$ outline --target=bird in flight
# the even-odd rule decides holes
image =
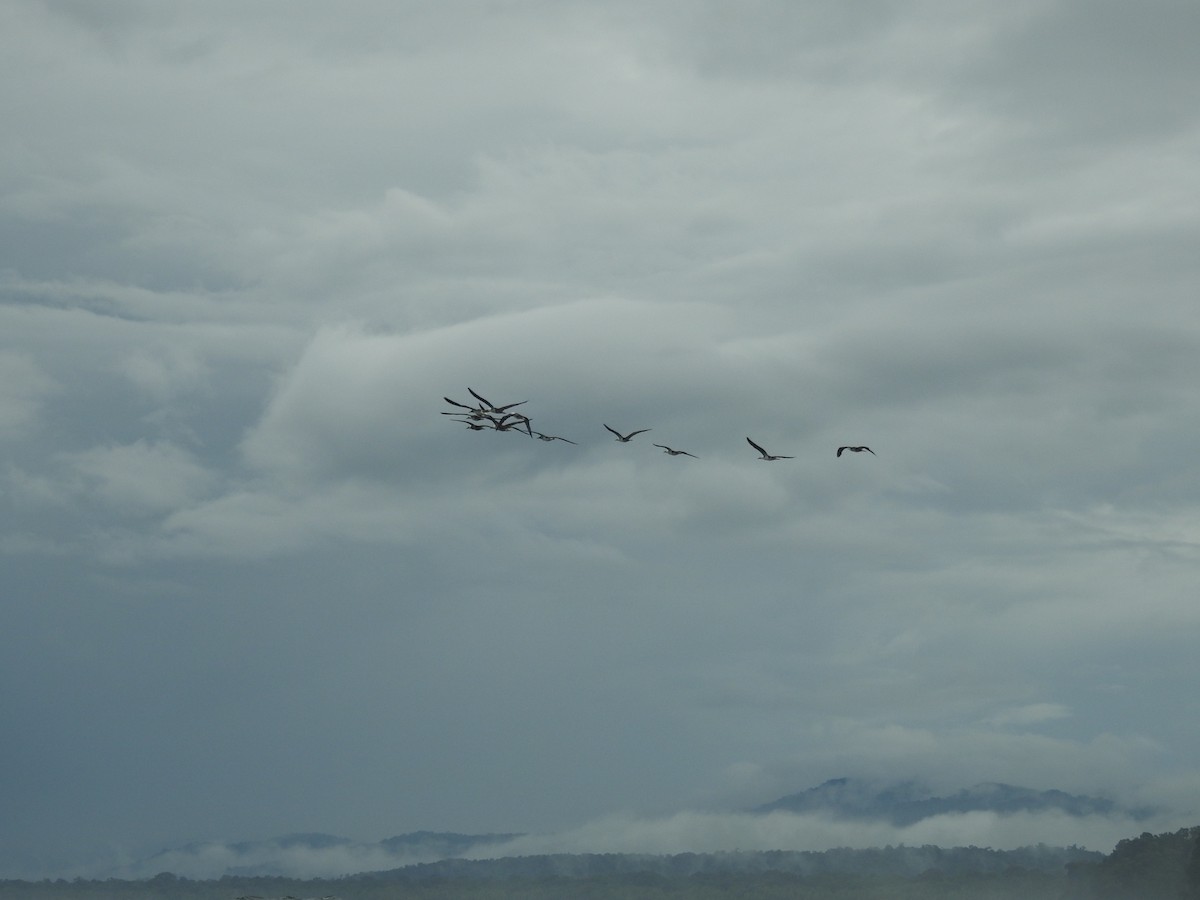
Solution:
[[[760,453],[760,459],[767,461],[772,461],[782,459],[788,459],[795,458],[791,456],[775,455],[768,454],[762,447],[754,442],[747,436],[746,440],[752,447]]]
[[[635,435],[652,430],[650,429],[642,429],[634,431],[624,435],[612,428],[606,424],[603,426],[609,431],[616,436],[617,441],[625,443],[630,441]]]
[[[836,456],[840,457],[844,451],[848,450],[852,452],[857,453],[864,451],[869,452],[873,455],[876,455],[872,449],[866,446],[843,446],[838,448]]]
[[[455,421],[463,422],[472,431],[489,430],[504,431],[525,429],[532,436],[527,417],[509,413],[498,417],[490,414],[477,416],[461,413]]]
[[[481,410],[485,412],[498,413],[503,413],[515,406],[524,404],[529,401],[521,401],[501,406],[495,406],[468,386],[468,392],[482,404]],[[448,400],[450,398],[443,398]]]
[[[531,438],[533,435],[529,418],[519,413],[504,413],[498,418],[492,415],[487,416],[494,424],[493,428],[497,431],[521,430],[523,428]]]
[[[685,451],[671,448],[665,445],[653,444],[653,446],[663,449],[666,454],[673,456],[685,455],[699,459],[695,455]]]
[[[460,403],[448,397],[443,397],[447,402],[468,411],[465,413],[460,413],[453,411],[442,412],[443,415],[465,415],[473,419],[478,420],[484,418],[487,411],[481,408],[474,407]]]
[[[578,443],[560,436],[549,435],[536,431],[531,433],[532,435],[543,441],[549,442],[556,441],[562,441],[573,444]]]

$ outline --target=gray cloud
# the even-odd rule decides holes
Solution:
[[[55,383],[36,363],[29,355],[14,350],[0,353],[0,426],[7,436],[18,435],[36,424],[38,412],[47,395],[54,391]]]
[[[1066,139],[1078,147],[1106,142],[1139,141],[1151,135],[1172,135],[1191,128],[1195,121],[1195,107],[1186,100],[1197,68],[1183,35],[1198,25],[1196,9],[1188,4],[1167,0],[1136,11],[1117,3],[1090,4],[1066,0],[1046,6],[1035,6],[1023,21],[1004,32],[988,52],[967,68],[967,84],[984,96],[991,96],[1002,113],[1025,121],[1044,134]]]
[[[409,830],[516,831],[585,837],[619,810],[628,835],[678,829],[674,811],[720,796],[735,808],[846,773],[1015,783],[1176,801],[1179,816],[1195,815],[1195,709],[1177,687],[1192,678],[1197,494],[1196,211],[1187,191],[1196,152],[1185,5],[880,3],[835,12],[756,2],[732,20],[722,4],[479,4],[469,16],[417,4],[211,4],[187,8],[21,1],[0,11],[0,211],[0,594],[0,679],[9,689],[0,762],[12,808],[0,873],[59,873],[92,859],[211,839],[323,830],[366,840]],[[468,430],[439,414],[471,387],[499,403],[523,400],[534,425],[577,445]],[[980,823],[982,836],[1045,830],[1042,821]],[[796,459],[760,463],[744,437]],[[601,425],[653,431],[619,445]],[[876,457],[833,456],[844,443],[870,444]],[[666,457],[651,442],[686,448],[700,459]]]

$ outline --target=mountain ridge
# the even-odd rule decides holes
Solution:
[[[429,872],[473,866],[472,858],[514,858],[520,856],[611,856],[615,854],[541,853],[533,847],[546,845],[517,839],[540,837],[518,833],[466,833],[423,830],[404,833],[371,843],[318,832],[298,832],[264,840],[228,842],[219,841],[199,842],[164,850],[107,874],[119,877],[149,877],[165,871],[187,878],[282,876],[318,877],[422,868]],[[1121,815],[1136,821],[1147,817],[1155,811],[1126,809],[1106,798],[1078,795],[1056,790],[1038,790],[990,781],[940,796],[916,780],[886,782],[836,777],[816,786],[748,809],[726,811],[735,816],[764,817],[781,813],[863,823],[876,822],[904,828],[931,817],[984,811],[1002,815],[1056,811],[1076,817]]]
[[[913,780],[885,783],[843,777],[828,780],[815,787],[750,808],[748,812],[759,814],[778,812],[831,814],[840,818],[863,820],[881,820],[897,826],[906,826],[936,815],[986,811],[1004,814],[1058,810],[1073,816],[1108,815],[1122,813],[1136,820],[1146,819],[1156,811],[1149,808],[1123,808],[1110,799],[1073,794],[1054,789],[1040,790],[996,782],[983,782],[944,796],[938,796],[920,782]]]

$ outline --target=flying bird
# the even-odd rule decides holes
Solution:
[[[671,448],[665,445],[653,444],[653,446],[663,449],[666,454],[672,456],[685,455],[699,459],[695,455],[685,451]]]
[[[468,392],[482,404],[481,408],[482,412],[502,413],[515,406],[524,404],[529,401],[521,401],[501,406],[495,406],[468,386]]]
[[[486,416],[494,423],[494,428],[498,431],[521,430],[522,426],[529,436],[533,436],[529,418],[519,413],[504,413],[498,418],[491,415]]]
[[[848,450],[855,453],[863,452],[864,451],[869,452],[873,455],[876,455],[872,449],[866,446],[843,446],[838,448],[836,456],[840,457],[844,451]]]
[[[515,413],[506,413],[499,416],[481,413],[477,415],[466,413],[442,413],[446,415],[457,416],[455,420],[463,423],[471,430],[475,431],[486,430],[507,431],[512,430],[524,430],[532,437],[532,432],[528,417]]]
[[[487,411],[482,408],[473,407],[453,400],[448,397],[444,397],[444,401],[468,411],[465,413],[460,413],[453,411],[445,411],[441,413],[444,415],[466,415],[473,419],[482,419],[486,415]]]
[[[616,436],[616,440],[623,443],[628,442],[636,435],[650,430],[652,429],[642,429],[634,431],[624,435],[604,423],[604,427]]]
[[[532,435],[543,441],[549,442],[556,441],[562,441],[573,444],[578,443],[562,437],[544,434],[540,432],[532,432]]]
[[[772,461],[782,459],[788,459],[795,458],[791,456],[775,455],[768,454],[762,447],[754,442],[747,436],[746,440],[752,447],[760,453],[760,459],[767,461]]]

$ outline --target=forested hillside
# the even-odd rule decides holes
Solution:
[[[974,847],[901,846],[859,850],[739,852],[661,856],[626,854],[569,854],[478,860],[455,859],[333,879],[302,880],[279,877],[226,877],[215,880],[192,880],[165,873],[147,880],[0,881],[0,900],[309,900],[560,900],[565,897],[592,900],[725,900],[954,900],[1200,900],[1200,831],[1198,827],[1122,840],[1108,856],[1074,847],[1060,848],[1039,845],[1008,851]]]
[[[477,860],[456,859],[334,879],[300,880],[276,877],[227,877],[216,880],[191,880],[164,873],[147,880],[0,882],[0,900],[233,900],[237,898],[338,898],[342,900],[484,900],[578,898],[645,900],[649,898],[811,898],[999,898],[1018,897],[1024,900],[1059,900],[1067,884],[1067,866],[1100,862],[1102,855],[1081,849],[1035,846],[1008,851],[974,847],[901,846],[859,850],[739,852],[661,856],[625,854],[568,854]]]
[[[573,878],[560,876],[475,879],[445,878],[408,882],[350,878],[327,881],[292,882],[281,879],[256,879],[249,885],[231,877],[209,882],[162,878],[139,882],[7,882],[0,884],[0,896],[6,900],[246,900],[318,900],[552,900],[668,900],[728,900],[968,900],[1060,900],[1066,882],[1063,875],[1014,870],[1003,874],[946,875],[934,872],[917,877],[856,875],[805,876],[771,871],[756,874],[720,873],[675,877],[643,873]]]
[[[1110,854],[1098,863],[1081,862],[1069,865],[1069,886],[1063,900],[1200,900],[1200,826],[1154,836],[1146,832],[1136,838],[1121,840]]]

